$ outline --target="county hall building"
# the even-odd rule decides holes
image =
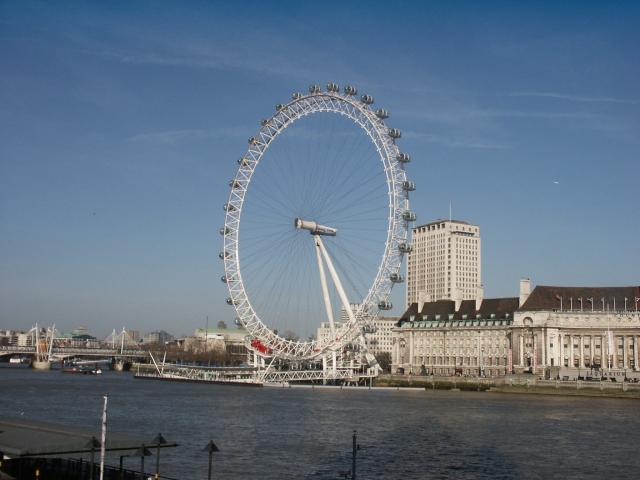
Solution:
[[[483,299],[481,287],[473,300],[441,300],[411,303],[392,331],[392,371],[396,373],[433,375],[502,376],[513,373],[532,373],[555,379],[568,372],[592,369],[638,372],[640,344],[640,287],[570,287],[538,286],[531,292],[529,279],[520,281],[519,297]]]

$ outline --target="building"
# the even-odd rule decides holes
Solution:
[[[526,279],[521,281],[520,307],[516,313],[512,327],[513,364],[515,373],[530,372],[556,379],[561,370],[567,375],[573,370],[596,369],[614,369],[639,371],[640,333],[640,286],[620,287],[572,287],[538,286],[530,293],[530,281]]]
[[[412,303],[400,318],[392,332],[392,373],[439,375],[498,376],[509,372],[510,328],[514,320],[514,313],[518,307],[518,297],[485,299],[480,296],[473,300],[442,300],[418,303]]]
[[[477,289],[481,284],[481,243],[479,226],[457,220],[440,220],[423,225],[414,227],[412,231],[412,248],[408,255],[407,272],[407,305],[444,299],[453,300],[460,298],[464,300],[474,300],[477,294]]]
[[[175,339],[173,336],[167,332],[163,330],[153,331],[148,333],[144,335],[143,340],[143,344],[165,344]]]
[[[530,373],[554,379],[600,378],[602,370],[623,377],[631,377],[630,372],[640,372],[640,286],[622,287],[570,287],[538,286],[531,292],[530,280],[525,279],[520,281],[520,296],[512,298],[464,300],[460,301],[442,300],[410,305],[393,329],[392,371],[396,373],[497,376]]]
[[[392,330],[398,321],[398,317],[378,317],[371,322],[372,331],[366,334],[367,347],[369,352],[376,356],[384,352],[391,354],[392,348]],[[330,322],[322,322],[317,330],[317,341],[322,342],[330,339],[331,334]],[[345,324],[342,322],[334,322],[335,330],[338,330]]]
[[[397,317],[381,317],[376,318],[372,323],[373,327],[373,333],[367,333],[366,336],[368,350],[376,357],[384,353],[392,354],[392,330],[400,319]]]
[[[248,332],[243,328],[214,328],[204,329],[200,328],[196,329],[193,336],[187,337],[183,340],[183,347],[185,351],[190,351],[196,353],[212,352],[214,351],[223,352],[244,358],[247,354],[247,344],[246,339]]]
[[[328,341],[331,337],[331,329],[330,322],[322,322],[317,330],[316,339],[319,342]],[[334,322],[335,330],[339,330],[343,326],[343,322]]]

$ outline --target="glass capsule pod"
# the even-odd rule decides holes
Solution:
[[[391,310],[393,306],[391,302],[383,300],[378,303],[378,308],[381,310]]]
[[[411,158],[409,154],[400,152],[396,157],[397,160],[402,163],[406,163],[410,162]]]
[[[227,297],[226,302],[229,305],[235,305],[235,303],[231,297]]]
[[[381,119],[385,119],[389,117],[389,116],[388,112],[384,109],[380,108],[375,113],[377,117]]]
[[[227,283],[227,278],[224,274],[221,278],[221,280],[223,283]]]
[[[299,92],[294,92],[292,95],[292,99],[295,100],[297,100],[301,98],[302,96],[303,95]]]
[[[403,219],[406,221],[414,222],[416,219],[417,218],[415,213],[411,211],[405,211],[403,214]]]
[[[401,131],[398,129],[394,128],[390,128],[388,131],[388,135],[395,140],[401,138]]]
[[[223,205],[223,209],[228,212],[236,210],[234,209],[236,208],[232,205],[228,203],[226,203]]]
[[[398,273],[392,273],[389,278],[390,278],[391,281],[395,283],[400,283],[404,282],[404,276]]]
[[[403,189],[406,191],[415,191],[416,187],[416,186],[415,182],[411,181],[404,181],[402,185],[403,185]]]
[[[348,85],[344,87],[344,93],[349,96],[352,96],[357,95],[357,89],[354,87],[350,85]]]
[[[409,253],[412,251],[412,247],[410,244],[404,243],[400,243],[398,246],[398,250],[403,253]]]
[[[309,93],[314,94],[320,93],[321,91],[321,87],[318,85],[311,85],[309,88]]]
[[[370,105],[374,103],[374,98],[370,95],[365,95],[367,94],[363,95],[362,95],[361,99],[362,103],[367,104],[365,105]]]
[[[327,84],[327,88],[326,86],[328,92],[337,93],[341,90],[340,89],[338,85],[335,83],[331,82]]]

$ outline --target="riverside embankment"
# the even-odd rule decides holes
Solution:
[[[380,387],[417,388],[424,388],[430,390],[481,391],[496,393],[511,393],[582,396],[624,398],[640,399],[640,383],[600,381],[570,381],[542,380],[531,375],[513,376],[494,378],[421,376],[413,375],[381,375],[374,382],[374,386]]]

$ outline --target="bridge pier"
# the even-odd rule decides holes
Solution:
[[[51,362],[49,361],[41,361],[33,360],[31,363],[31,368],[35,369],[36,370],[50,370],[51,368]]]

